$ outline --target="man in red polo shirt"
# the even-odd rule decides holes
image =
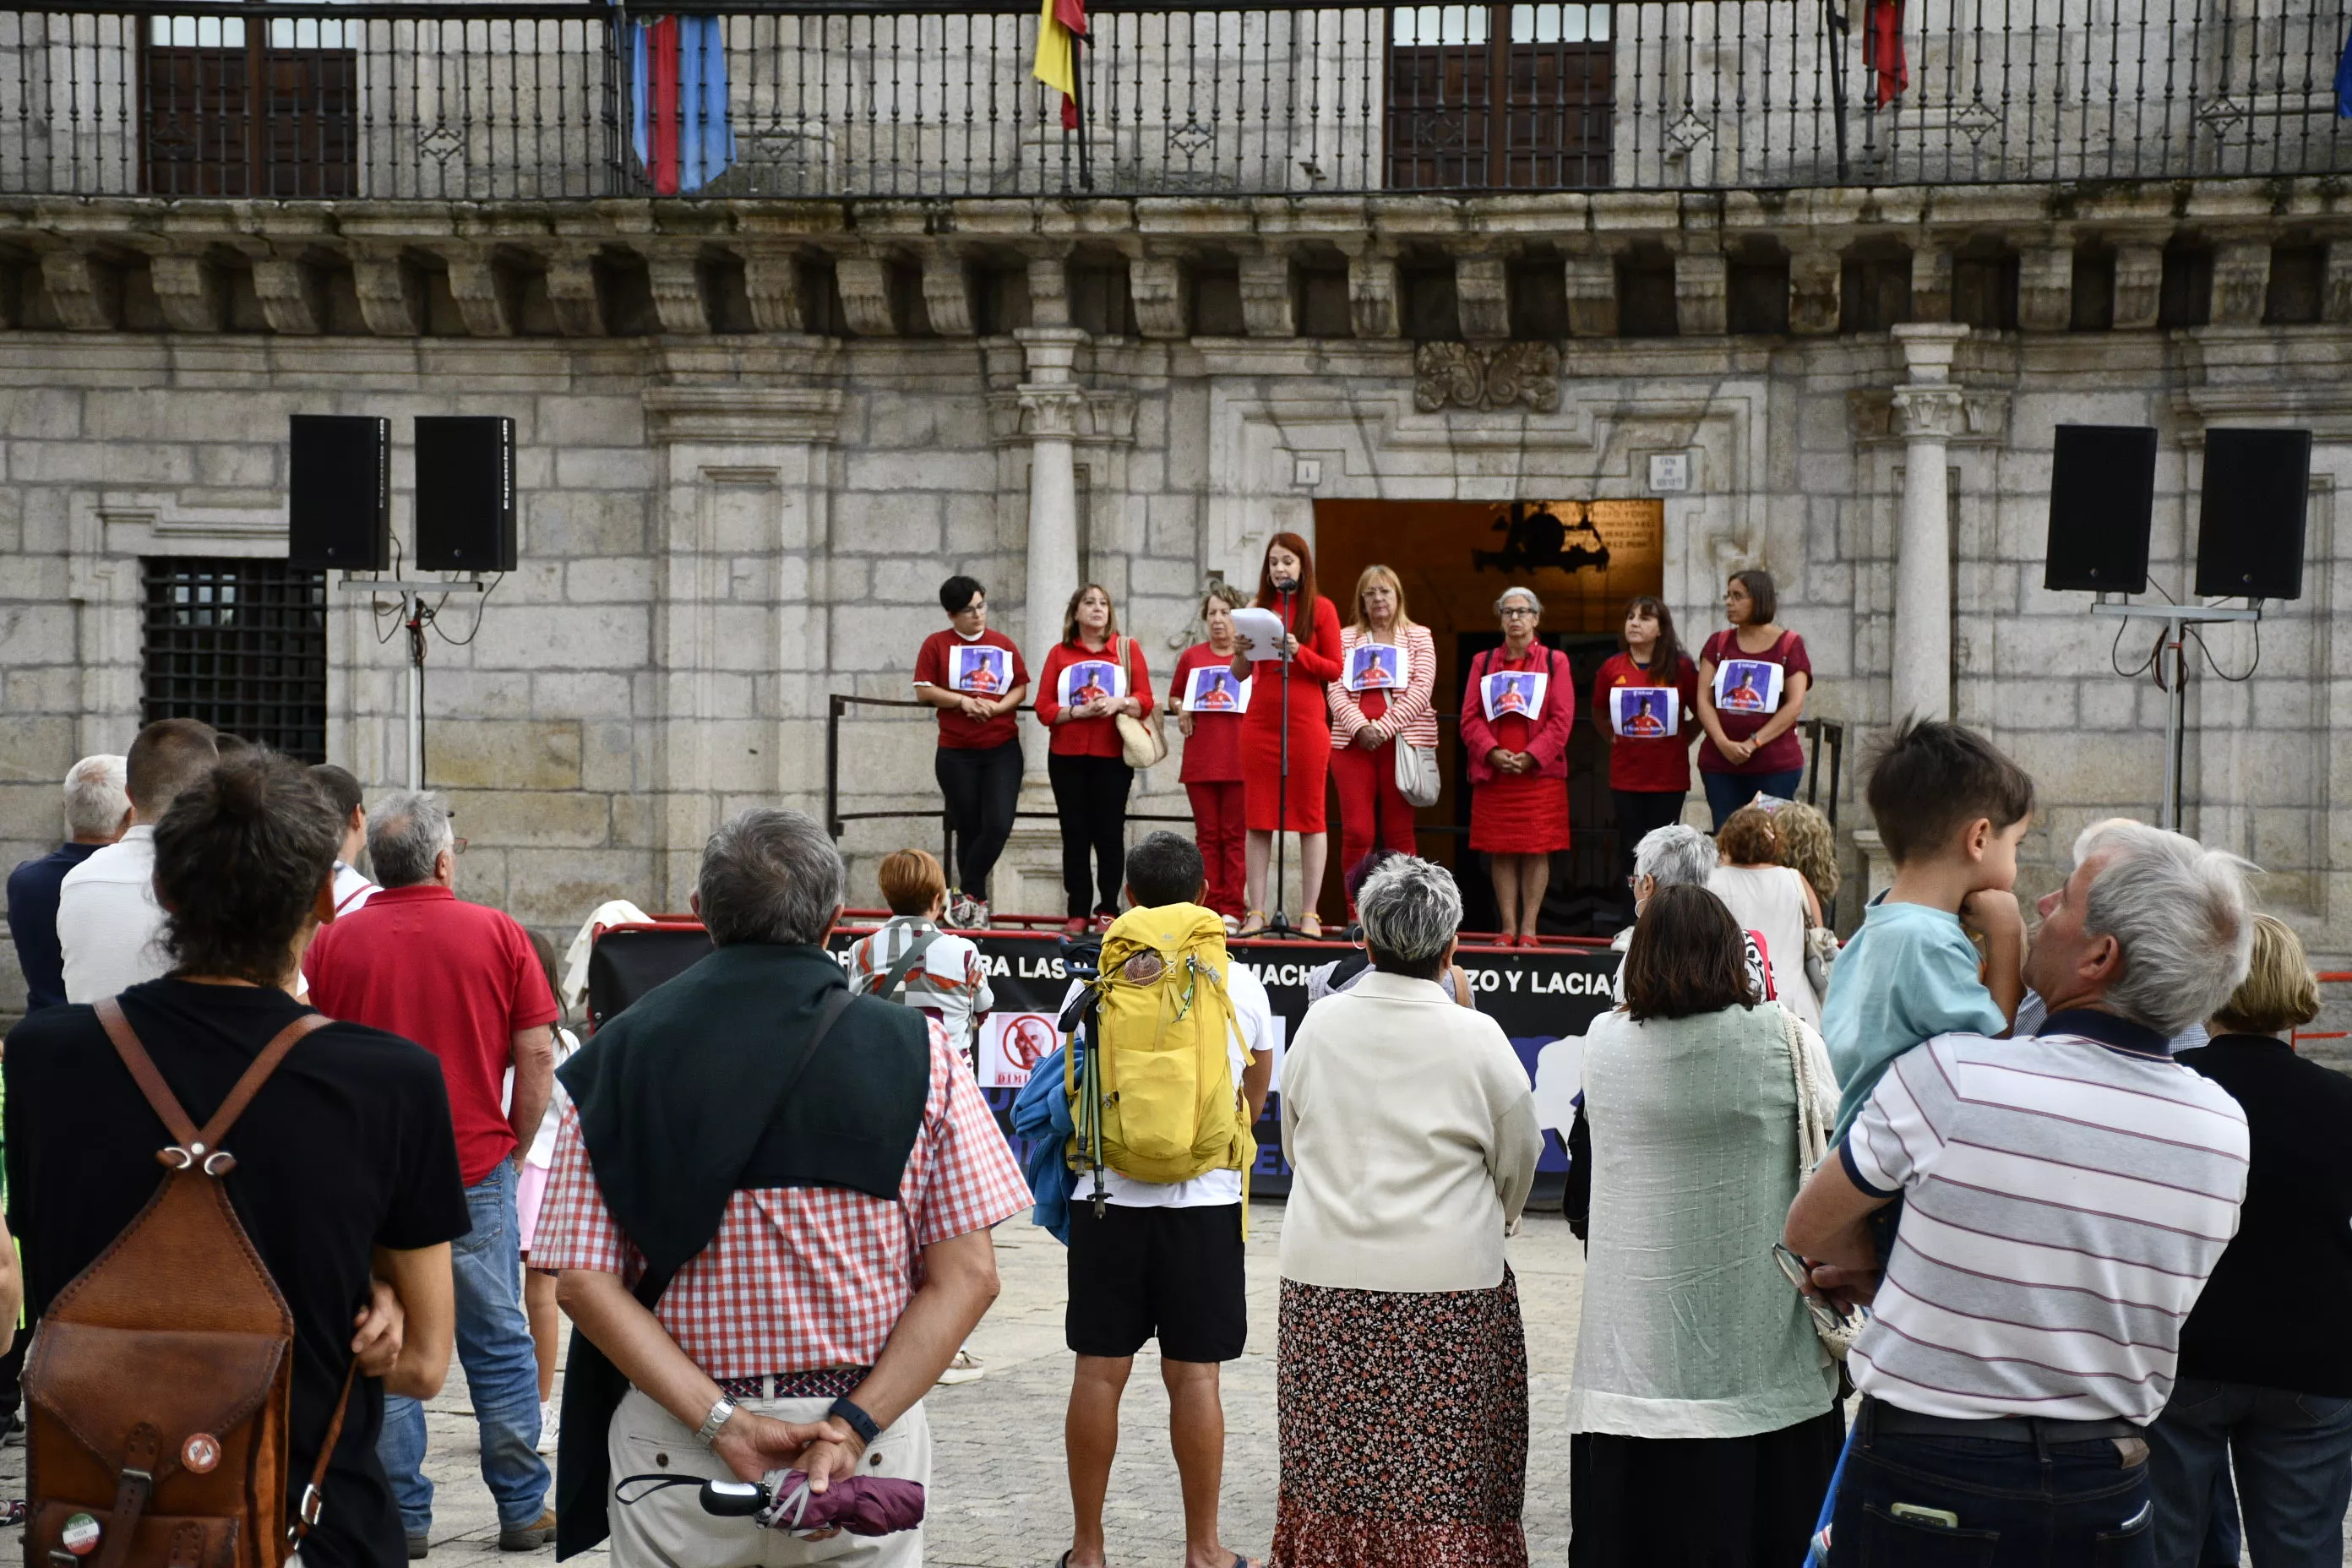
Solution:
[[[455,898],[456,840],[446,805],[430,793],[396,793],[384,799],[368,821],[368,847],[382,890],[320,930],[303,963],[312,1004],[331,1017],[368,1025],[423,1044],[442,1064],[473,1229],[454,1246],[458,1351],[479,1429],[482,1477],[497,1500],[502,1550],[535,1550],[553,1535],[549,1469],[538,1455],[540,1411],[536,1359],[520,1299],[516,1202],[517,1163],[542,1118],[554,1081],[551,1026],[560,1013],[526,932],[505,913]],[[412,1561],[427,1555],[433,1488],[421,1472],[427,1445],[423,1406],[414,1400],[387,1396],[380,1453],[400,1508]],[[502,1089],[509,1068],[514,1072],[510,1104]]]

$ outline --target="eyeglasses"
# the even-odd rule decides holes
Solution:
[[[1538,616],[1540,613],[1539,609],[1524,606],[1514,605],[1504,609],[1500,614],[1503,618],[1531,617]]]
[[[452,853],[456,856],[465,855],[469,840],[464,837],[453,837],[452,842]]]
[[[1813,1293],[1809,1266],[1803,1258],[1784,1246],[1775,1243],[1772,1247],[1775,1261],[1794,1288],[1798,1289],[1815,1324],[1823,1331],[1837,1331],[1852,1328],[1845,1313]]]

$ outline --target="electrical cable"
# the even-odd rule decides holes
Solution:
[[[2259,668],[2261,658],[2261,622],[2255,621],[2252,625],[2254,647],[2249,668],[2242,675],[2232,675],[2222,669],[2205,641],[2200,630],[2191,628],[2189,635],[2195,638],[2200,651],[2216,677],[2231,683],[2243,683],[2251,680]]]
[[[464,647],[471,644],[480,630],[488,597],[502,582],[505,573],[501,572],[494,574],[488,585],[477,595],[477,615],[470,629],[464,637],[454,637],[439,631],[436,621],[435,626],[436,633],[452,647]],[[448,595],[445,594],[435,607],[436,613],[446,602]]]

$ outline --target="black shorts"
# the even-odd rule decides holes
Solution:
[[[1238,1359],[1246,1346],[1244,1252],[1239,1204],[1182,1208],[1106,1206],[1100,1218],[1081,1192],[1071,1200],[1066,1338],[1070,1350],[1084,1356],[1129,1358],[1156,1334],[1163,1358],[1181,1362],[1216,1363]]]

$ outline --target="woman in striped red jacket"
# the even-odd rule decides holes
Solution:
[[[1352,624],[1341,631],[1341,679],[1326,688],[1333,753],[1331,770],[1340,804],[1343,873],[1378,847],[1407,855],[1417,854],[1414,808],[1398,789],[1395,775],[1396,744],[1433,750],[1438,743],[1433,700],[1436,660],[1432,633],[1409,618],[1402,580],[1391,569],[1376,563],[1363,570],[1355,587]]]

